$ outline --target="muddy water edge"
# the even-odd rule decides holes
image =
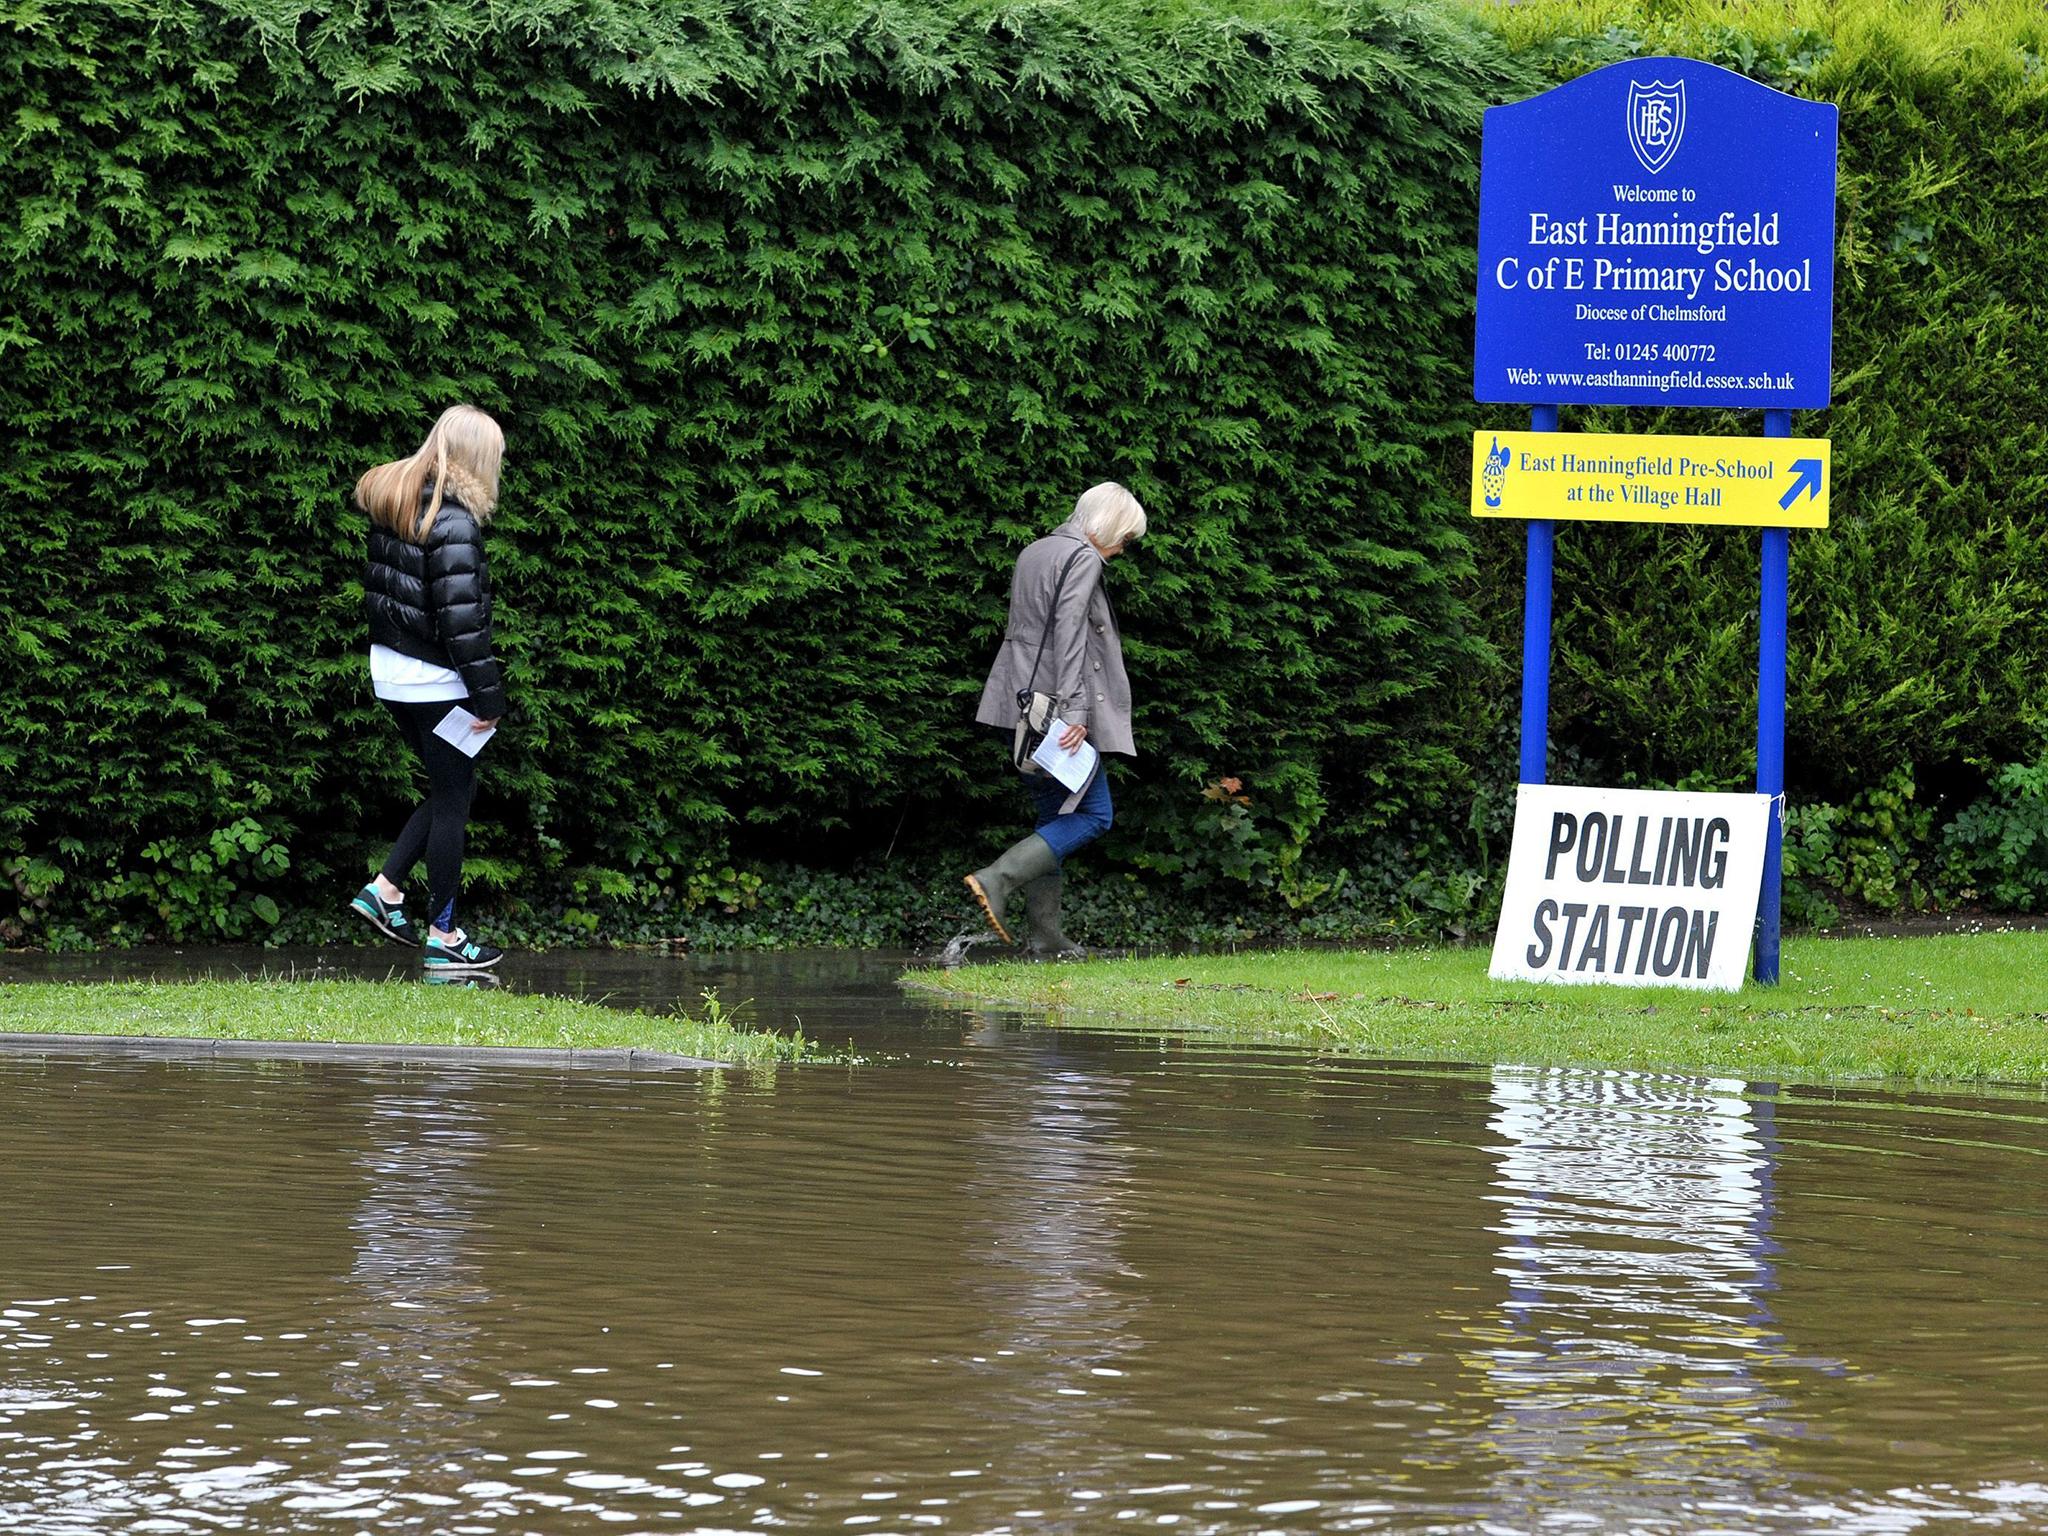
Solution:
[[[2041,1095],[1891,1093],[1592,1071],[1421,1068],[1147,1037],[1058,1033],[1015,1015],[957,1010],[895,989],[903,957],[826,954],[675,960],[590,955],[528,960],[510,983],[660,1009],[713,989],[755,1021],[857,1048],[859,1063],[672,1075],[155,1060],[64,1054],[0,1058],[0,1529],[11,1532],[801,1530],[1089,1531],[1123,1523],[1198,1531],[1742,1531],[2048,1529],[2048,1110]],[[199,954],[3,964],[0,978],[372,967],[387,958]]]

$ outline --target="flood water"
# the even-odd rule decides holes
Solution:
[[[1407,1067],[1046,1028],[899,995],[892,957],[777,956],[685,962],[591,957],[534,961],[512,981],[657,1007],[713,986],[760,1021],[862,1046],[861,1064],[655,1075],[0,1055],[0,1532],[1098,1531],[1885,1532],[2048,1528],[2048,1107],[2041,1098],[1828,1091],[1634,1073]],[[112,967],[232,969],[218,956],[112,962]]]

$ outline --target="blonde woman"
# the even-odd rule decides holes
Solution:
[[[356,485],[353,504],[369,518],[365,596],[372,684],[428,778],[429,792],[405,824],[379,875],[353,899],[352,908],[388,937],[423,948],[424,964],[437,973],[487,970],[502,958],[503,951],[470,938],[456,923],[455,907],[478,760],[435,732],[458,706],[477,718],[469,732],[488,731],[507,711],[503,679],[492,648],[491,593],[482,535],[497,502],[504,436],[497,422],[474,406],[455,405],[443,413],[416,454],[369,470]],[[404,885],[424,853],[428,875],[427,929],[423,943],[404,907]]]
[[[1118,625],[1102,580],[1105,565],[1146,533],[1148,516],[1136,497],[1122,485],[1108,481],[1083,492],[1067,522],[1022,550],[1013,575],[1005,637],[988,677],[975,718],[981,723],[1012,731],[1018,718],[1020,693],[1041,692],[1052,696],[1054,712],[1066,725],[1058,744],[1069,751],[1088,740],[1105,756],[1094,778],[1076,795],[1048,775],[1029,778],[1037,828],[988,866],[963,878],[990,926],[1008,943],[1014,940],[1004,920],[1008,897],[1021,889],[1029,918],[1024,948],[1032,959],[1072,959],[1086,954],[1061,931],[1062,865],[1067,857],[1111,828],[1113,815],[1107,775],[1107,754],[1134,756],[1131,691],[1122,655]]]

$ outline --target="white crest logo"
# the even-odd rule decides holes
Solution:
[[[1647,85],[1630,81],[1628,100],[1628,134],[1630,145],[1639,161],[1650,174],[1657,174],[1668,164],[1677,150],[1685,129],[1685,85],[1682,79],[1670,85],[1655,81]]]

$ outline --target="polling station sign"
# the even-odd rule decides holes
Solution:
[[[1478,401],[1542,404],[1701,405],[1774,409],[1819,408],[1829,404],[1838,108],[1797,98],[1700,61],[1660,57],[1611,64],[1528,100],[1488,109],[1483,122],[1474,392]]]
[[[1767,795],[1662,792],[1522,784],[1519,795],[1502,912],[1489,971],[1495,979],[1735,990],[1741,986],[1758,902],[1771,801]]]
[[[1764,527],[1826,527],[1831,483],[1831,444],[1827,439],[1715,437],[1479,431],[1473,437],[1471,508],[1473,516],[1625,522],[1676,522]]]

